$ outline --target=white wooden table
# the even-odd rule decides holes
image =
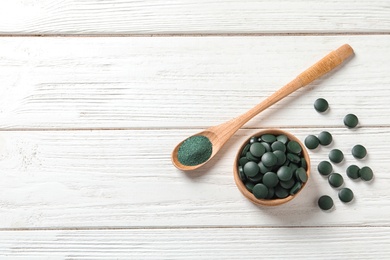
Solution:
[[[286,0],[262,1],[231,0],[227,1],[154,1],[2,0],[0,7],[0,259],[250,259],[269,258],[390,259],[390,149],[390,2],[386,0],[359,1],[347,0],[332,1]],[[297,198],[282,206],[272,208],[258,207],[244,198],[235,186],[232,173],[233,159],[242,141],[263,128],[278,128],[290,131],[302,140],[308,135],[327,130],[333,134],[334,144],[311,152],[312,175],[307,186]],[[177,143],[189,135],[237,116],[258,103],[327,53],[347,42],[354,48],[356,55],[340,68],[288,97],[252,120],[230,140],[217,157],[198,171],[186,174],[172,167],[169,154]],[[355,192],[355,201],[344,205],[337,197],[337,193],[316,170],[317,163],[326,159],[330,148],[339,148],[345,153],[346,161],[334,169],[344,175],[346,185]],[[374,170],[374,182],[353,181],[346,177],[345,170],[349,164],[368,165]],[[335,210],[323,213],[316,205],[318,197],[327,193],[335,200]],[[357,142],[366,145],[369,154],[367,159],[358,162],[349,151]],[[352,131],[343,126],[342,119],[346,113],[355,113],[360,119],[360,127]],[[312,107],[317,97],[327,98],[331,108],[328,114],[320,115]]]

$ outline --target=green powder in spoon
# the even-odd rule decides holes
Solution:
[[[179,148],[177,156],[180,163],[187,166],[193,166],[198,165],[207,161],[210,157],[212,153],[212,144],[207,137],[200,135],[190,137],[183,142]]]

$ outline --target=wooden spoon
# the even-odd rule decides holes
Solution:
[[[186,171],[194,170],[202,166],[215,156],[222,147],[235,133],[239,129],[252,118],[264,110],[285,97],[295,91],[327,73],[342,63],[346,59],[353,54],[353,49],[347,44],[340,46],[337,50],[331,52],[306,70],[289,83],[274,93],[259,104],[240,116],[219,125],[211,127],[192,136],[199,136],[199,135],[207,137],[210,141],[212,145],[212,154],[208,160],[198,165],[190,166],[182,164],[178,159],[178,151],[181,145],[186,139],[179,143],[174,149],[171,155],[172,162],[174,166],[181,170]]]

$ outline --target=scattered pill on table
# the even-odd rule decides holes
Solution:
[[[369,181],[372,180],[373,176],[373,172],[371,168],[367,166],[363,166],[365,167],[362,167],[359,171],[360,178],[365,181]]]
[[[363,159],[367,154],[367,150],[366,149],[363,145],[358,144],[356,145],[352,148],[352,154],[355,158],[359,159]]]
[[[360,177],[359,173],[360,169],[357,165],[351,165],[349,166],[348,166],[346,170],[347,176],[351,179],[355,180],[359,178]]]
[[[344,181],[342,175],[341,175],[338,173],[331,173],[328,178],[328,181],[331,186],[335,188],[341,187],[343,185]]]
[[[321,145],[326,146],[330,144],[331,144],[331,143],[333,139],[331,134],[327,131],[322,131],[318,136],[319,141]]]
[[[328,183],[334,188],[339,188],[344,185],[344,181],[343,176],[338,173],[333,173],[333,167],[331,163],[327,161],[321,161],[317,167],[319,173],[324,176],[328,176]],[[317,136],[310,134],[305,138],[304,143],[307,148],[312,150],[317,148],[319,144],[325,146],[330,145],[333,141],[333,136],[327,131],[323,131]],[[367,166],[360,168],[359,166],[352,164],[347,167],[346,172],[347,176],[352,180],[356,180],[360,178],[365,181],[371,181],[374,176],[372,169]],[[355,144],[351,150],[353,157],[357,159],[364,159],[367,155],[367,150],[362,144]],[[352,190],[348,188],[341,188],[338,192],[339,199],[346,204],[354,199],[354,194]],[[337,164],[342,162],[344,159],[344,155],[342,151],[338,149],[333,149],[327,154],[330,161]],[[355,128],[359,123],[358,117],[354,114],[348,114],[344,116],[343,123],[348,128]],[[332,198],[326,195],[319,198],[318,203],[319,207],[324,210],[328,210],[334,206]],[[314,108],[319,112],[325,112],[329,107],[328,102],[322,98],[318,98],[314,104]]]
[[[347,188],[343,188],[338,192],[338,196],[341,201],[347,203],[353,200],[354,196],[354,195],[351,189]]]
[[[332,174],[333,168],[330,162],[326,161],[323,161],[319,163],[317,167],[318,172],[322,175],[326,176],[330,174],[331,172]]]
[[[326,112],[324,111],[328,110],[329,106],[328,101],[323,98],[318,98],[314,103],[314,107],[316,111],[321,112]]]
[[[330,210],[334,205],[333,200],[330,196],[326,195],[321,196],[318,200],[318,206],[323,210]]]
[[[318,138],[314,135],[309,135],[305,138],[304,142],[305,146],[309,149],[313,149],[317,148],[320,142]]]
[[[358,124],[359,121],[356,115],[352,114],[347,114],[344,118],[344,125],[348,127],[349,128],[355,128]]]
[[[343,161],[344,157],[344,156],[341,150],[337,149],[332,149],[329,153],[329,157],[330,161],[334,162],[335,163],[339,163]]]

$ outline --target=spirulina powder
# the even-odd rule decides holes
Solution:
[[[194,136],[190,137],[183,142],[179,148],[178,153],[178,159],[181,164],[189,166],[194,166],[203,163],[209,159],[212,153],[212,144],[208,138],[199,134],[198,136]]]

